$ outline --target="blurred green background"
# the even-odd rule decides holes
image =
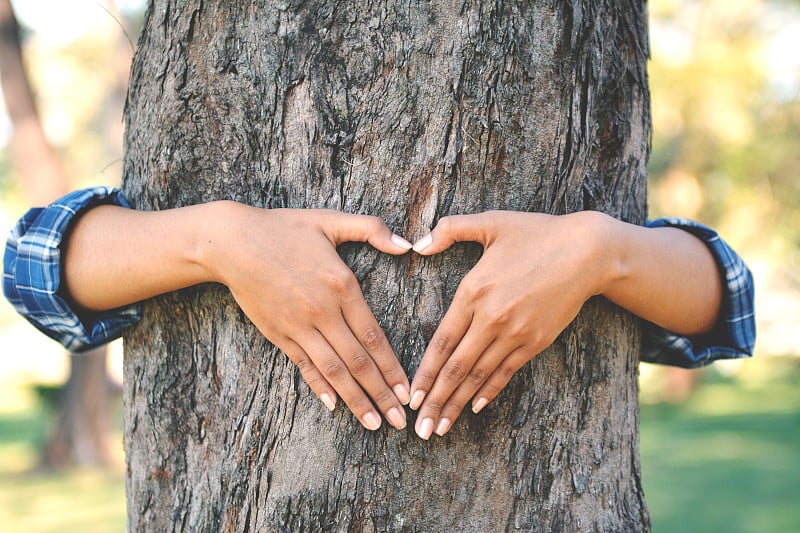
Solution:
[[[650,67],[654,127],[649,200],[651,216],[674,215],[694,218],[715,227],[744,256],[756,277],[758,330],[755,359],[720,363],[698,372],[643,365],[641,371],[641,455],[645,490],[655,532],[800,532],[800,289],[800,67],[800,2],[785,0],[655,0],[649,3],[652,59]],[[109,395],[112,428],[106,466],[47,468],[41,460],[59,414],[53,393],[70,375],[69,357],[25,323],[3,299],[0,308],[0,529],[6,531],[121,531],[125,528],[123,455],[119,395]],[[13,3],[23,27],[23,51],[44,131],[63,168],[69,187],[119,183],[124,85],[133,48],[124,31],[135,37],[142,0],[95,1],[21,0]],[[7,115],[0,112],[0,230],[4,235],[32,201],[14,159],[14,129]],[[115,344],[107,356],[110,382],[121,381],[119,344]]]

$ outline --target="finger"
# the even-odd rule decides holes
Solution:
[[[518,348],[513,343],[496,340],[486,350],[477,361],[468,375],[450,396],[441,411],[435,426],[435,433],[441,437],[447,433],[470,400],[504,360]]]
[[[455,215],[442,218],[431,232],[412,245],[414,251],[423,255],[432,255],[443,251],[450,247],[453,243],[467,241],[478,242],[486,246],[490,241],[488,222],[491,218],[485,213],[468,215]]]
[[[377,430],[381,424],[381,419],[370,400],[351,374],[347,364],[339,357],[337,353],[320,332],[314,331],[305,338],[301,346],[325,378],[334,388],[344,402],[365,428],[369,430]]]
[[[407,253],[412,247],[411,243],[391,231],[383,220],[377,217],[365,215],[358,215],[331,211],[326,213],[327,218],[325,222],[324,229],[336,246],[345,242],[366,242],[382,252],[397,255]]]
[[[317,397],[319,398],[329,411],[333,411],[336,407],[337,395],[335,390],[319,370],[303,349],[289,338],[280,343],[279,348],[293,361],[300,371],[303,378]]]
[[[349,376],[356,381],[362,391],[365,391],[379,409],[393,426],[402,430],[406,425],[406,418],[404,409],[393,391],[385,380],[379,368],[369,353],[357,339],[341,314],[337,322],[323,325],[320,331],[341,360],[346,366]],[[346,402],[343,392],[337,388]]]
[[[439,429],[440,416],[442,409],[448,402],[452,394],[464,381],[471,373],[475,364],[491,344],[493,339],[487,335],[485,331],[479,331],[474,322],[449,359],[443,364],[433,385],[420,408],[415,427],[419,436],[426,440],[430,437],[431,431]],[[489,375],[485,373],[484,378]],[[495,364],[499,363],[499,359]]]
[[[428,345],[418,368],[411,383],[411,400],[409,406],[415,410],[421,406],[425,397],[432,387],[442,367],[451,355],[468,330],[472,321],[473,313],[467,303],[462,291],[457,290],[450,307],[435,332]]]
[[[516,372],[534,356],[535,352],[528,346],[523,346],[513,351],[494,371],[478,391],[475,395],[472,404],[472,411],[477,414],[502,391]]]
[[[384,382],[389,385],[398,401],[405,406],[410,400],[410,385],[406,374],[383,331],[359,290],[347,300],[343,301],[342,310],[345,321],[360,344],[376,364]]]

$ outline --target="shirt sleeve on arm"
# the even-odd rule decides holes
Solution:
[[[691,220],[675,218],[661,218],[647,223],[647,227],[674,227],[690,232],[704,242],[714,257],[724,282],[720,314],[714,328],[706,334],[688,337],[675,334],[649,322],[645,322],[645,333],[641,360],[646,361],[690,368],[705,366],[717,360],[748,357],[752,355],[755,342],[754,285],[751,273],[742,259],[714,230]]]
[[[9,235],[6,245],[3,263],[3,292],[14,308],[37,328],[66,347],[70,351],[80,352],[99,346],[120,336],[122,331],[137,321],[140,316],[140,305],[133,305],[102,312],[89,312],[73,309],[61,291],[61,243],[73,220],[85,209],[102,204],[111,204],[129,208],[129,204],[119,190],[111,187],[94,187],[69,193],[46,207],[31,209],[20,219]]]

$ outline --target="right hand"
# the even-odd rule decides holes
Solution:
[[[382,252],[397,255],[409,252],[411,245],[393,233],[380,218],[328,210],[298,209],[265,210],[231,202],[222,202],[210,237],[203,242],[205,263],[214,278],[228,286],[240,307],[262,333],[295,363],[311,389],[331,411],[335,408],[337,397],[341,398],[366,429],[377,430],[382,423],[375,405],[394,428],[403,429],[407,423],[403,405],[409,403],[409,382],[386,337],[365,300],[356,278],[337,253],[336,246],[345,242],[367,242]]]

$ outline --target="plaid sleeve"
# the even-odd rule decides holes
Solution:
[[[710,332],[700,336],[686,337],[677,335],[650,323],[646,323],[642,357],[643,361],[659,363],[690,368],[705,366],[717,360],[748,357],[752,355],[755,342],[754,285],[752,275],[742,259],[719,236],[714,230],[696,222],[677,218],[661,218],[647,223],[647,227],[674,227],[690,232],[705,243],[714,256],[725,284],[719,317],[716,325]]]
[[[46,207],[31,209],[20,219],[9,235],[6,245],[3,263],[3,292],[14,308],[42,332],[64,345],[68,350],[79,352],[94,348],[120,336],[123,330],[137,321],[140,315],[139,305],[135,305],[97,313],[73,309],[60,290],[61,280],[61,242],[75,216],[87,208],[102,204],[113,204],[125,207],[131,207],[118,189],[107,187],[94,187],[73,192],[68,194]]]

